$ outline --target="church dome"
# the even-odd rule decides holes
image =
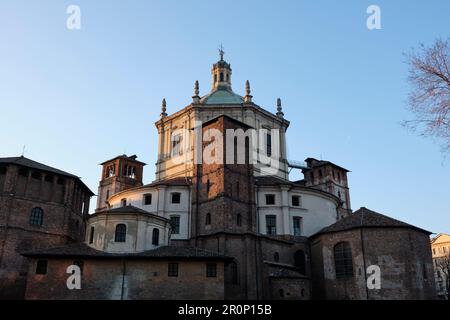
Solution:
[[[231,90],[227,89],[220,89],[218,90],[212,91],[212,92],[205,96],[200,100],[201,104],[208,105],[213,105],[234,104],[242,104],[244,101],[243,97],[235,93]]]

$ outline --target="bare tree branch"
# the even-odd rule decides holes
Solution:
[[[406,128],[410,129],[414,132],[419,131],[422,136],[432,137],[443,141],[442,147],[444,152],[450,152],[450,42],[450,37],[446,40],[438,39],[432,47],[428,48],[421,44],[417,51],[407,55],[408,61],[410,67],[409,74],[409,81],[411,85],[411,91],[409,95],[409,109],[415,115],[415,120],[407,120],[402,123]]]

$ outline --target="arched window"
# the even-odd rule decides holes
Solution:
[[[126,240],[126,235],[127,229],[125,224],[119,224],[116,226],[115,235],[115,242],[125,242]]]
[[[42,209],[38,207],[32,209],[30,219],[30,223],[31,225],[42,226],[43,222],[43,215],[44,213]]]
[[[223,82],[224,80],[224,75],[221,71],[220,76],[220,82]]]
[[[347,242],[341,242],[336,244],[334,248],[334,256],[336,276],[338,278],[349,277],[353,277],[353,272],[352,253],[350,244]]]
[[[209,213],[207,213],[205,223],[206,225],[210,225],[211,223],[211,214]]]
[[[279,254],[280,253],[276,252],[274,254],[274,260],[275,262],[279,262]]]
[[[238,214],[237,217],[237,226],[242,226],[242,218],[241,214]]]
[[[294,257],[294,266],[298,268],[300,273],[303,274],[307,273],[306,272],[306,258],[305,254],[303,250],[299,250],[295,252]]]
[[[238,284],[238,268],[237,263],[233,261],[230,265],[230,279],[232,284]]]
[[[153,229],[152,238],[152,244],[158,246],[159,244],[159,229],[155,228]]]

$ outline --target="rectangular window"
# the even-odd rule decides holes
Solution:
[[[271,157],[272,153],[272,138],[271,134],[267,134],[266,137],[266,148],[267,156],[270,157]]]
[[[94,236],[95,228],[94,226],[91,226],[90,231],[89,240],[89,244],[93,244],[94,240]]]
[[[171,233],[176,235],[180,233],[180,217],[178,216],[172,216],[174,217],[170,217],[170,221],[172,230]]]
[[[266,218],[266,233],[269,235],[276,235],[276,216],[274,215],[267,215]]]
[[[126,207],[127,205],[127,199],[122,199],[121,201],[121,205],[122,207]]]
[[[36,266],[36,274],[44,275],[47,274],[47,269],[48,261],[46,260],[38,260]]]
[[[182,135],[180,134],[173,136],[172,145],[172,156],[174,157],[182,154],[181,141],[182,143]]]
[[[294,236],[301,236],[301,224],[302,218],[300,217],[293,217],[293,226]]]
[[[273,194],[267,194],[265,195],[266,199],[266,205],[275,205],[275,195]]]
[[[214,263],[208,263],[207,265],[206,276],[209,277],[217,277],[217,265]]]
[[[179,193],[172,193],[171,196],[171,203],[174,204],[180,204],[181,200],[181,194]]]
[[[299,207],[301,206],[301,201],[299,200],[301,200],[300,196],[292,196],[292,206]]]
[[[169,263],[168,266],[168,277],[178,277],[178,263]]]
[[[144,205],[151,205],[152,203],[152,194],[148,194],[144,195]]]

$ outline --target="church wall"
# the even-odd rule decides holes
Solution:
[[[313,295],[315,299],[349,299],[353,300],[380,299],[435,299],[433,271],[429,241],[427,234],[404,228],[379,228],[369,229],[365,228],[363,232],[364,243],[361,242],[361,233],[360,229],[320,235],[316,237],[312,241],[313,274],[314,284]],[[336,244],[343,241],[349,242],[352,249],[353,261],[353,277],[341,279],[336,278],[333,249]],[[378,265],[381,270],[381,290],[367,289],[365,269],[371,265]]]
[[[168,300],[172,299],[187,300],[209,300],[224,299],[224,263],[220,261],[210,261],[217,264],[217,277],[212,278],[206,276],[206,265],[209,261],[169,260],[114,260],[84,259],[80,290],[69,290],[66,284],[69,274],[66,273],[67,267],[73,264],[74,259],[63,258],[55,259],[48,259],[47,275],[36,275],[36,267],[37,259],[33,258],[30,262],[26,293],[26,299],[33,300],[39,299],[60,300],[128,300],[155,299]],[[168,265],[169,261],[178,263],[178,277],[168,277]]]
[[[169,222],[164,222],[150,216],[130,214],[115,214],[111,215],[105,214],[91,217],[88,222],[85,242],[90,246],[98,250],[109,252],[116,252],[120,253],[129,252],[140,252],[148,250],[155,249],[160,246],[168,245],[169,241]],[[126,224],[126,242],[115,242],[115,232],[117,224]],[[152,232],[156,227],[159,231],[159,246],[152,245]],[[92,245],[89,243],[90,237],[91,227],[94,227],[94,236]]]
[[[279,186],[265,187],[258,187],[257,197],[258,197],[259,232],[266,235],[266,215],[277,215],[277,234],[294,234],[293,225],[293,217],[302,217],[301,232],[301,236],[310,236],[337,221],[336,201],[321,195],[316,195],[311,192],[307,192],[294,189],[289,190],[287,199],[282,197],[282,191]],[[266,194],[275,194],[275,205],[266,205]],[[292,204],[292,195],[300,195],[300,207],[294,207]],[[285,219],[289,220],[286,223]]]
[[[41,248],[64,245],[76,241],[83,241],[85,227],[82,212],[75,203],[77,199],[74,192],[76,183],[73,179],[65,178],[63,186],[57,184],[55,177],[54,184],[44,183],[46,173],[42,173],[42,186],[38,188],[28,184],[32,170],[28,170],[28,177],[18,175],[19,167],[9,165],[3,191],[0,195],[0,241],[0,299],[13,298],[18,299],[23,298],[27,268],[26,260],[21,256],[20,252]],[[31,210],[37,206],[44,211],[42,226],[35,226],[30,224]],[[40,197],[49,194],[55,194],[58,189],[65,190],[62,198],[64,205],[55,197],[50,201],[45,197]],[[17,185],[18,180],[23,182],[22,186]],[[34,184],[39,183],[35,180]]]

